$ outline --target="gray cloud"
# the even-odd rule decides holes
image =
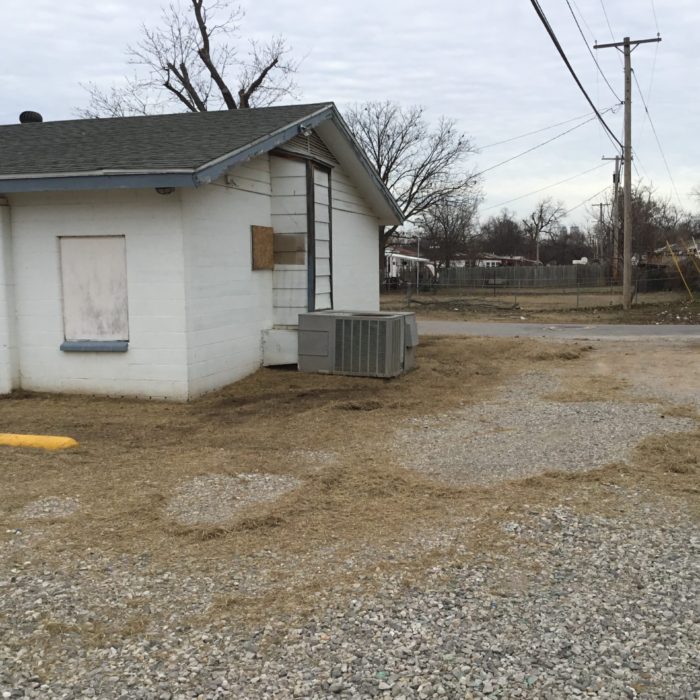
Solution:
[[[444,0],[430,4],[416,0],[356,0],[352,3],[247,2],[244,35],[262,39],[276,33],[285,35],[303,60],[299,78],[301,101],[334,100],[341,106],[371,98],[425,105],[432,120],[446,114],[479,145],[497,141],[585,113],[588,108],[528,3],[469,3]],[[78,83],[93,81],[105,86],[119,80],[129,69],[125,62],[124,46],[138,38],[140,23],[153,23],[159,16],[158,4],[135,0],[87,1],[26,0],[5,7],[1,26],[0,123],[13,123],[22,109],[37,109],[50,119],[71,118],[86,99]],[[640,47],[634,54],[633,62],[684,205],[694,206],[687,193],[699,182],[700,146],[695,134],[700,115],[692,77],[699,75],[700,63],[694,34],[700,23],[700,7],[695,0],[657,0],[656,7],[663,43]],[[613,151],[599,126],[592,123],[537,151],[484,176],[485,208],[593,167]],[[593,100],[603,108],[616,102],[596,70],[564,3],[547,0],[541,3]],[[634,126],[638,173],[664,196],[675,196],[639,98],[634,94]],[[615,38],[647,38],[657,33],[650,0],[619,0],[605,3]],[[544,192],[572,207],[609,184],[611,169],[602,169]],[[484,151],[474,157],[469,166],[479,171],[557,133],[553,131]],[[577,0],[585,19],[584,30],[602,43],[611,39],[599,0]],[[621,64],[614,49],[595,53],[618,94],[623,92]],[[622,112],[607,117],[614,131],[621,134]],[[538,196],[510,205],[524,214]],[[581,221],[587,211],[582,207],[571,216]]]

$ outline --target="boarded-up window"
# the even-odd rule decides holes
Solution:
[[[252,270],[272,270],[274,267],[274,247],[273,240],[274,232],[271,227],[258,226],[254,225],[251,228],[252,252]]]
[[[64,332],[66,341],[108,341],[129,339],[128,322],[125,240],[124,236],[59,237],[63,304]]]

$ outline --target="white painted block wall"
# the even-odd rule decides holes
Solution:
[[[188,391],[182,212],[179,192],[164,197],[150,189],[83,192],[28,193],[10,196],[19,375],[21,387],[30,390],[187,399]],[[125,235],[126,241],[130,345],[127,353],[66,353],[59,349],[64,337],[58,236]]]
[[[263,155],[233,170],[228,177],[228,186],[224,178],[214,185],[182,191],[183,211],[184,248],[187,294],[188,372],[189,396],[193,397],[235,381],[257,370],[262,364],[262,331],[272,327],[272,271],[252,270],[251,225],[270,226],[270,175],[269,158]]]
[[[273,312],[275,301],[289,304],[295,294],[301,311],[305,309],[306,266],[280,269],[273,293],[273,271],[251,271],[251,225],[274,226],[277,232],[306,232],[305,179],[285,174],[285,165],[270,173],[270,157],[264,155],[236,169],[216,184],[163,196],[151,189],[83,192],[28,193],[8,196],[10,207],[0,207],[0,393],[19,386],[28,390],[136,396],[185,400],[244,377],[262,365],[262,333],[280,321]],[[126,244],[129,327],[129,350],[125,353],[67,353],[59,350],[64,337],[58,240],[59,236],[125,236]],[[377,274],[377,220],[339,166],[332,173],[334,308],[374,310],[380,308]],[[279,197],[270,197],[276,172]],[[282,319],[296,326],[296,310]]]
[[[17,361],[16,334],[14,292],[14,279],[12,253],[11,222],[10,204],[4,198],[0,198],[0,394],[8,393],[19,384]]]

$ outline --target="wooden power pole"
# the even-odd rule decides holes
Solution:
[[[617,282],[619,279],[620,266],[619,251],[619,191],[621,160],[620,155],[612,157],[607,157],[603,156],[602,160],[608,160],[615,161],[615,171],[613,175],[613,196],[611,213],[612,223],[611,228],[610,251],[610,272],[612,280]]]
[[[623,310],[630,310],[632,301],[632,268],[631,264],[632,250],[632,210],[631,187],[632,134],[631,127],[631,51],[639,45],[644,43],[661,42],[661,36],[655,38],[639,40],[631,40],[628,36],[621,42],[594,45],[594,49],[611,48],[622,48],[624,56],[624,75],[625,79],[624,102],[624,183],[623,187],[624,197],[623,209],[624,213],[623,246]]]

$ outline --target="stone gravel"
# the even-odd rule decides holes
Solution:
[[[402,464],[441,482],[461,486],[469,484],[491,484],[510,479],[522,478],[550,471],[585,471],[626,459],[633,448],[648,435],[692,431],[697,424],[693,419],[667,417],[659,406],[646,403],[626,403],[606,401],[562,402],[547,401],[540,396],[557,388],[556,377],[532,373],[526,375],[491,401],[468,406],[449,414],[412,418],[404,429],[397,431],[393,443],[394,453]]]
[[[60,510],[59,498],[19,512],[0,549],[0,698],[140,700],[334,698],[390,698],[409,700],[435,698],[612,698],[700,700],[700,535],[686,501],[627,487],[601,484],[614,494],[619,512],[602,516],[561,504],[551,507],[522,505],[521,515],[500,524],[493,545],[472,552],[466,544],[480,522],[470,517],[446,517],[443,528],[412,531],[404,541],[384,545],[365,543],[349,554],[334,544],[308,553],[280,552],[273,547],[198,569],[176,560],[166,564],[147,555],[114,555],[95,549],[44,559],[34,545],[50,536],[52,523],[33,520],[33,514]],[[540,396],[556,388],[556,377],[529,374],[488,403],[408,425],[396,444],[405,447],[408,436],[430,462],[431,476],[456,483],[526,475],[552,466],[579,470],[619,458],[647,433],[693,429],[693,420],[662,418],[656,405],[599,402],[555,405]],[[275,498],[302,483],[288,476],[250,474],[201,476],[182,484],[167,507],[172,516],[189,523],[212,524],[228,520],[253,501]],[[289,587],[339,570],[351,574],[351,583],[311,587],[307,600],[314,612],[305,616],[272,612],[259,624],[245,627],[219,609],[222,597],[284,595]],[[617,445],[623,426],[635,436],[621,451]],[[544,447],[536,437],[545,426],[556,434]],[[416,578],[403,575],[416,561],[424,571]],[[523,471],[511,471],[512,462],[526,462]],[[531,398],[522,399],[522,389],[530,387]],[[481,420],[479,431],[467,423]],[[548,461],[551,449],[559,461]]]
[[[302,482],[297,478],[286,475],[251,473],[232,476],[219,474],[203,475],[188,480],[180,485],[176,493],[167,506],[166,510],[173,519],[185,525],[199,525],[208,526],[224,524],[250,505],[272,501],[299,486]]]
[[[510,549],[487,555],[466,566],[463,557],[444,558],[419,584],[407,588],[400,576],[386,572],[373,576],[379,591],[369,594],[362,578],[355,585],[357,595],[345,600],[329,591],[316,595],[316,612],[308,619],[273,619],[249,633],[223,623],[194,624],[186,618],[195,599],[204,607],[224,581],[173,576],[151,570],[143,560],[124,561],[108,573],[100,555],[84,558],[82,574],[72,579],[69,570],[49,571],[28,563],[5,572],[0,579],[0,687],[5,697],[183,699],[188,698],[471,698],[482,697],[559,699],[572,697],[697,699],[700,695],[699,537],[697,527],[681,514],[670,517],[664,505],[649,508],[639,494],[626,494],[632,508],[639,510],[632,518],[616,519],[582,515],[563,507],[528,513],[527,518],[503,525]],[[130,600],[147,598],[153,603],[152,620],[141,634],[87,645],[64,619],[61,633],[47,631],[46,618],[71,609],[75,619],[98,622],[100,609],[96,602],[106,589],[85,590],[92,579],[111,580],[110,606],[128,606]]]
[[[79,507],[79,502],[76,498],[47,497],[27,504],[22,510],[20,514],[20,518],[38,520],[68,517],[77,511]]]

